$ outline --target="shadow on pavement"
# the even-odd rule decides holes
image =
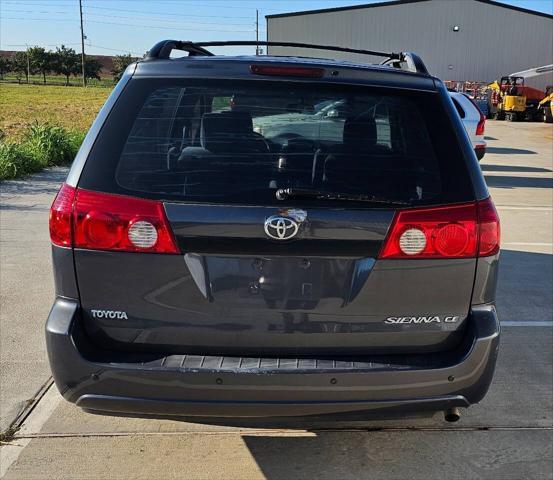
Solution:
[[[388,478],[426,478],[454,478],[524,478],[523,472],[531,468],[538,477],[548,469],[549,463],[534,459],[531,450],[521,455],[512,463],[508,456],[492,459],[487,467],[483,456],[480,466],[469,462],[485,448],[502,450],[500,446],[489,447],[488,442],[493,440],[479,435],[466,436],[461,432],[447,432],[448,425],[435,416],[434,423],[440,431],[420,433],[410,427],[400,433],[385,430],[380,432],[367,423],[369,435],[360,430],[347,430],[336,432],[313,429],[295,437],[245,434],[241,437],[267,480],[291,478],[335,479]],[[508,425],[510,421],[530,425],[536,417],[547,424],[549,416],[547,404],[530,407],[537,400],[550,398],[551,372],[550,328],[542,332],[520,328],[503,331],[503,344],[495,380],[484,404],[471,408],[481,418],[477,423],[481,425]],[[553,255],[507,250],[502,250],[500,262],[500,275],[497,298],[500,320],[552,320],[553,302]],[[502,439],[495,433],[493,441],[501,440],[507,446],[520,437],[522,431],[511,438]],[[463,470],[470,464],[472,475],[463,477]],[[515,367],[510,360],[518,354]]]
[[[537,152],[531,150],[523,149],[512,148],[496,147],[489,147],[485,150],[487,154],[499,154],[514,155],[519,154],[517,155],[524,154],[537,154]]]
[[[49,212],[49,207],[45,206],[39,206],[35,204],[8,204],[0,203],[0,210],[8,211],[33,212]],[[56,191],[52,194],[55,195]],[[53,200],[53,195],[52,198]]]
[[[442,431],[424,432],[411,431],[391,432],[318,432],[312,436],[264,436],[243,434],[242,439],[266,480],[302,479],[312,480],[445,479],[499,479],[544,478],[543,474],[550,471],[550,462],[545,458],[549,453],[547,432],[541,432],[539,437],[533,432],[481,432],[461,431],[446,433]]]
[[[486,182],[489,187],[502,188],[553,188],[553,179],[551,178],[518,177],[512,176],[503,176],[485,175]]]
[[[490,164],[481,164],[481,169],[484,171],[510,172],[531,172],[542,173],[553,172],[553,170],[546,168],[539,167],[519,166],[502,165]]]
[[[4,201],[12,196],[22,196],[29,195],[46,194],[54,196],[58,191],[60,186],[65,180],[68,172],[68,168],[62,167],[58,167],[43,171],[21,179],[4,181],[0,183],[0,192],[3,198],[1,208],[8,208]]]
[[[291,478],[306,479],[352,479],[367,478],[375,473],[375,463],[371,456],[367,455],[369,439],[366,434],[359,432],[350,432],[346,433],[320,433],[309,436],[288,437],[270,436],[253,436],[243,435],[242,439],[267,480]],[[380,450],[378,457],[382,455],[382,445],[373,445],[374,448]],[[377,468],[385,467],[380,462]]]
[[[553,320],[553,256],[550,254],[525,252],[509,250],[502,250],[500,255],[498,288],[497,293],[497,307],[500,320],[525,321],[549,321]]]

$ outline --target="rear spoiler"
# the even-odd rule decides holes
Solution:
[[[188,52],[189,56],[211,56],[215,55],[204,47],[231,46],[273,46],[299,48],[306,48],[320,50],[344,52],[372,56],[383,57],[384,59],[380,64],[425,75],[429,75],[427,68],[419,55],[412,52],[402,52],[398,53],[374,51],[368,50],[334,46],[289,42],[257,41],[224,41],[198,42],[171,40],[164,40],[159,42],[150,49],[145,56],[145,60],[164,59],[169,59],[172,51],[176,50]]]

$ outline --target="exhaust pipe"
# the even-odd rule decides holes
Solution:
[[[444,417],[447,422],[452,422],[450,423],[457,422],[460,418],[460,412],[458,408],[456,407],[452,407],[454,408],[447,409],[444,413]]]

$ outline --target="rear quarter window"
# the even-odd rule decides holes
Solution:
[[[466,114],[464,110],[461,106],[457,99],[453,97],[451,97],[454,105],[458,113],[462,119],[464,119],[466,115]]]
[[[260,204],[280,203],[275,194],[279,188],[307,188],[330,192],[373,195],[414,205],[467,201],[473,198],[470,180],[456,135],[438,94],[354,86],[285,82],[253,81],[162,79],[133,79],[111,112],[87,160],[80,182],[81,187],[114,193],[175,201],[221,203]],[[318,202],[312,199],[294,199],[293,204]]]

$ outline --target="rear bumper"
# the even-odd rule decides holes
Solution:
[[[474,308],[470,315],[465,340],[456,350],[442,354],[381,356],[352,360],[304,359],[278,359],[172,355],[168,357],[119,354],[97,350],[87,339],[82,329],[78,303],[65,299],[57,299],[50,313],[46,327],[47,348],[51,367],[57,387],[66,399],[87,410],[144,416],[262,417],[296,417],[349,414],[375,415],[443,410],[452,407],[466,407],[481,400],[488,390],[494,371],[499,342],[499,324],[493,305],[485,305]]]

